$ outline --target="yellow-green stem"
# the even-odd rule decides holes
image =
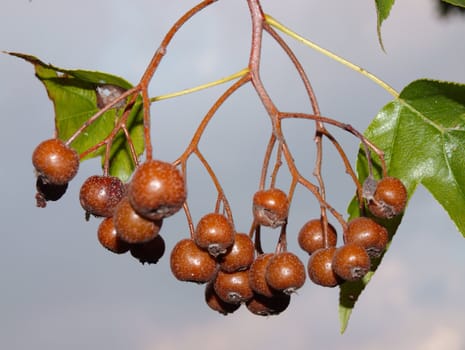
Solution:
[[[268,24],[274,27],[280,31],[288,35],[296,40],[301,42],[305,45],[321,53],[342,64],[355,71],[356,71],[370,79],[383,88],[395,98],[399,98],[399,93],[395,89],[385,82],[376,76],[359,66],[325,49],[313,42],[301,36],[285,26],[279,22],[271,16],[265,14],[265,19]]]
[[[149,101],[154,102],[167,99],[176,97],[192,93],[206,89],[215,86],[237,79],[243,76],[249,72],[249,68],[245,68],[237,72],[226,77],[219,79],[215,81],[203,84],[198,86],[183,90],[172,93],[162,95],[151,98]]]

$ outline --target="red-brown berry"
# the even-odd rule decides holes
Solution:
[[[213,310],[225,315],[235,312],[241,305],[240,303],[232,304],[233,303],[228,303],[224,301],[219,297],[215,291],[213,285],[212,281],[206,284],[205,293],[205,301],[208,306]]]
[[[289,306],[291,297],[290,295],[282,293],[277,293],[270,297],[269,297],[255,293],[254,294],[253,298],[246,302],[246,306],[248,310],[252,313],[256,315],[263,316],[268,316],[277,315],[284,311]]]
[[[172,273],[178,280],[199,283],[205,283],[209,281],[214,277],[217,270],[217,264],[214,258],[206,251],[198,247],[192,239],[183,239],[176,244],[171,252],[170,261],[170,265]]]
[[[332,265],[334,272],[343,279],[349,281],[361,280],[369,270],[371,265],[370,258],[368,254],[364,248],[354,243],[349,243],[337,248],[334,254]]]
[[[255,251],[254,244],[252,240],[247,234],[241,233],[236,233],[233,246],[227,250],[227,252],[219,257],[220,267],[222,271],[230,273],[235,271],[244,270],[250,267],[250,266],[254,260],[255,255]]]
[[[120,238],[129,243],[142,243],[150,241],[158,235],[162,225],[162,220],[151,221],[144,218],[134,211],[127,197],[125,195],[116,206],[113,218],[115,227]]]
[[[386,177],[378,181],[372,199],[368,201],[368,208],[373,215],[380,218],[391,218],[398,215],[404,211],[408,197],[407,191],[402,181],[394,177]]]
[[[321,286],[328,287],[334,287],[338,285],[340,280],[333,270],[332,266],[332,262],[336,248],[334,247],[329,247],[327,248],[322,248],[312,253],[309,259],[307,267],[308,274],[311,281]]]
[[[64,185],[73,179],[77,173],[79,168],[79,156],[76,151],[65,144],[62,140],[54,138],[43,141],[34,149],[32,156],[32,163],[38,174],[47,182],[59,185]]]
[[[181,209],[186,199],[187,194],[185,182],[184,178],[176,167],[169,163],[158,160],[148,160],[140,165],[135,171],[128,187],[128,196],[131,204],[136,211],[142,216],[151,220],[158,220],[173,215]]]
[[[294,254],[290,252],[282,252],[271,258],[266,268],[266,273],[265,275],[266,281],[271,288],[275,290],[280,291],[286,294],[291,294],[304,285],[306,274],[305,267],[299,258]]]
[[[286,193],[276,188],[272,188],[264,190],[258,191],[254,194],[253,201],[253,213],[255,221],[257,224],[274,228],[281,226],[286,222],[288,215],[290,203]]]
[[[81,206],[86,212],[95,216],[108,217],[112,217],[116,206],[124,195],[125,191],[125,186],[119,178],[111,176],[105,176],[95,175],[86,179],[80,189],[80,193],[79,197]]]
[[[276,291],[273,290],[268,284],[265,277],[266,273],[266,269],[270,260],[272,259],[275,254],[270,253],[258,255],[252,264],[249,269],[249,283],[253,291],[257,293],[268,297],[272,297]]]
[[[350,221],[346,231],[344,234],[344,243],[354,243],[360,245],[366,250],[370,257],[375,258],[379,257],[383,253],[386,248],[389,238],[388,232],[386,228],[380,225],[370,218],[364,217],[359,217]]]
[[[118,254],[122,254],[128,251],[130,246],[127,242],[123,241],[117,234],[116,230],[114,226],[113,218],[110,217],[103,219],[98,228],[98,239],[102,246],[114,253]]]
[[[214,287],[215,291],[219,298],[228,303],[236,304],[240,303],[245,302],[253,297],[253,291],[250,286],[248,276],[248,271],[238,271],[231,273],[227,273],[220,270],[217,274],[214,281]]]
[[[231,223],[224,215],[217,213],[210,213],[205,215],[199,220],[194,233],[194,238],[195,242],[200,248],[205,249],[213,256],[216,257],[227,252],[228,248],[233,247],[235,232]]]
[[[332,247],[336,246],[337,240],[337,236],[335,228],[330,224],[328,222],[327,229],[327,242],[324,238],[324,233],[323,224],[321,219],[313,219],[304,224],[304,225],[299,232],[298,237],[298,243],[301,248],[308,253],[311,254],[317,250],[323,248],[328,247]]]

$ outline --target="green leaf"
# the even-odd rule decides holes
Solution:
[[[101,72],[81,70],[69,70],[56,67],[50,64],[46,64],[34,56],[17,53],[8,54],[24,59],[34,65],[36,76],[43,83],[54,106],[55,114],[55,125],[59,139],[67,140],[91,117],[106,103],[100,99],[105,97],[105,93],[99,93],[112,91],[118,94],[133,87],[125,80],[116,76]],[[105,139],[113,130],[122,113],[122,108],[112,108],[106,112],[84,130],[70,145],[80,154],[81,154]],[[125,181],[130,177],[135,167],[124,135],[121,130],[113,141],[110,151],[110,174],[118,177]],[[143,124],[142,105],[139,98],[131,111],[126,124],[137,154],[141,155],[144,150],[143,135]],[[87,159],[100,156],[104,165],[105,145],[83,158]]]
[[[463,7],[465,8],[465,0],[442,0],[442,1],[456,6]]]
[[[375,0],[376,7],[377,13],[377,31],[379,43],[384,52],[385,51],[381,33],[381,28],[383,21],[387,19],[390,13],[390,12],[395,0]]]
[[[444,208],[461,233],[465,236],[465,160],[465,85],[448,82],[425,80],[417,80],[408,85],[397,98],[386,105],[378,114],[366,130],[365,136],[385,152],[385,157],[389,175],[400,178],[406,186],[410,197],[421,183]],[[342,332],[346,329],[350,315],[358,298],[381,262],[382,256],[378,261],[374,261],[371,271],[362,281],[342,284],[340,290],[339,312]],[[368,174],[367,157],[361,149],[357,161],[357,169],[360,181],[364,181]],[[389,229],[391,241],[403,217],[398,217],[389,221],[380,222]],[[348,211],[351,218],[362,214],[355,197],[349,205]],[[374,177],[381,178],[381,169],[379,159],[374,156]]]

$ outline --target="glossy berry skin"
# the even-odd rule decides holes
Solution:
[[[128,196],[131,204],[136,211],[142,216],[151,220],[159,220],[172,215],[179,211],[182,207],[186,199],[187,193],[184,178],[175,166],[169,163],[158,160],[149,160],[139,165],[135,171],[128,187]]]
[[[307,269],[308,275],[311,281],[318,285],[325,287],[334,287],[338,285],[340,281],[338,277],[335,273],[332,267],[332,262],[336,248],[334,247],[330,247],[328,248],[322,248],[314,252],[310,257],[307,265]]]
[[[332,266],[335,273],[344,280],[351,281],[356,281],[361,279],[370,269],[370,257],[364,248],[354,243],[349,243],[337,248],[332,261]]]
[[[386,248],[389,238],[388,232],[385,227],[380,225],[370,218],[364,217],[359,217],[350,221],[348,224],[347,230],[344,234],[344,243],[354,243],[364,247],[369,256],[373,258],[379,258]]]
[[[212,281],[206,284],[205,293],[205,301],[208,306],[213,310],[218,312],[224,315],[230,314],[236,311],[242,305],[239,303],[233,304],[225,302],[219,297],[215,291],[213,285]]]
[[[248,271],[238,271],[231,273],[227,273],[219,270],[214,281],[214,289],[219,298],[228,303],[237,304],[245,302],[253,297],[253,291],[250,286],[248,276]]]
[[[116,230],[114,226],[113,218],[108,217],[102,220],[98,228],[97,236],[100,243],[103,247],[116,254],[121,254],[125,253],[129,250],[130,246],[129,244],[118,237]]]
[[[385,177],[377,182],[377,185],[372,199],[368,201],[368,208],[373,215],[380,218],[391,218],[398,215],[404,211],[408,196],[407,191],[401,180],[394,177]]]
[[[205,283],[211,280],[215,276],[217,269],[217,264],[214,258],[206,251],[198,247],[192,239],[183,239],[176,244],[171,252],[170,263],[171,271],[177,280],[199,283]]]
[[[58,185],[64,185],[73,179],[77,173],[79,168],[79,156],[75,150],[67,146],[62,140],[54,138],[43,141],[34,149],[32,156],[32,163],[38,174],[42,176],[45,181],[51,183]]]
[[[266,272],[265,277],[266,281],[271,288],[275,290],[280,291],[286,294],[291,294],[304,285],[306,276],[306,271],[305,267],[299,258],[294,254],[290,252],[282,252],[271,258],[266,268]]]
[[[79,197],[81,206],[88,213],[100,217],[109,217],[113,216],[115,208],[125,193],[125,186],[119,178],[111,176],[103,176],[95,175],[86,179],[80,189],[80,193]]]
[[[241,233],[236,233],[233,246],[227,250],[227,252],[219,257],[220,267],[222,271],[230,273],[233,272],[248,269],[253,262],[255,255],[255,251],[254,244],[252,240],[247,234]]]
[[[152,221],[146,219],[140,216],[132,207],[127,197],[125,195],[116,206],[113,218],[115,227],[120,238],[129,243],[142,243],[150,241],[158,235],[162,225],[162,220]]]
[[[159,259],[164,255],[165,249],[165,244],[164,240],[159,233],[155,238],[145,243],[131,244],[130,248],[130,252],[133,257],[143,264],[147,263],[148,264],[154,264],[158,263]]]
[[[276,292],[269,286],[266,280],[266,269],[270,260],[276,255],[272,253],[258,255],[252,264],[249,269],[249,283],[253,291],[261,295],[268,297],[272,297]]]
[[[298,243],[302,250],[306,251],[307,253],[311,254],[317,250],[325,247],[324,232],[323,227],[322,220],[318,219],[314,219],[309,221],[303,226],[299,232],[298,237]],[[328,223],[327,230],[327,239],[328,247],[332,247],[336,246],[337,240],[337,235],[336,231],[332,225]]]
[[[281,313],[286,310],[290,303],[291,296],[283,293],[278,293],[270,297],[263,296],[255,292],[253,298],[246,302],[246,306],[249,311],[254,314],[260,316],[270,316],[277,315]]]
[[[290,203],[286,193],[279,189],[274,188],[258,191],[254,194],[253,201],[253,213],[256,224],[274,228],[281,226],[286,222],[288,215]]]
[[[205,215],[199,220],[194,233],[194,238],[195,242],[200,248],[205,249],[213,256],[216,257],[221,254],[225,254],[227,251],[234,243],[235,232],[233,227],[229,220],[224,215],[217,213],[210,213]]]

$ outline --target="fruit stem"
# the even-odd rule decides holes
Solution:
[[[249,73],[249,68],[245,68],[241,70],[226,77],[207,83],[172,93],[161,95],[150,98],[150,102],[155,102],[185,95],[203,90],[212,87],[223,84],[230,81],[240,78]]]
[[[337,55],[309,40],[301,36],[279,22],[271,16],[265,14],[265,19],[268,24],[276,28],[282,32],[288,35],[294,39],[334,60],[359,73],[370,79],[385,90],[395,98],[399,98],[399,93],[395,89],[385,82],[373,74],[361,67]]]

